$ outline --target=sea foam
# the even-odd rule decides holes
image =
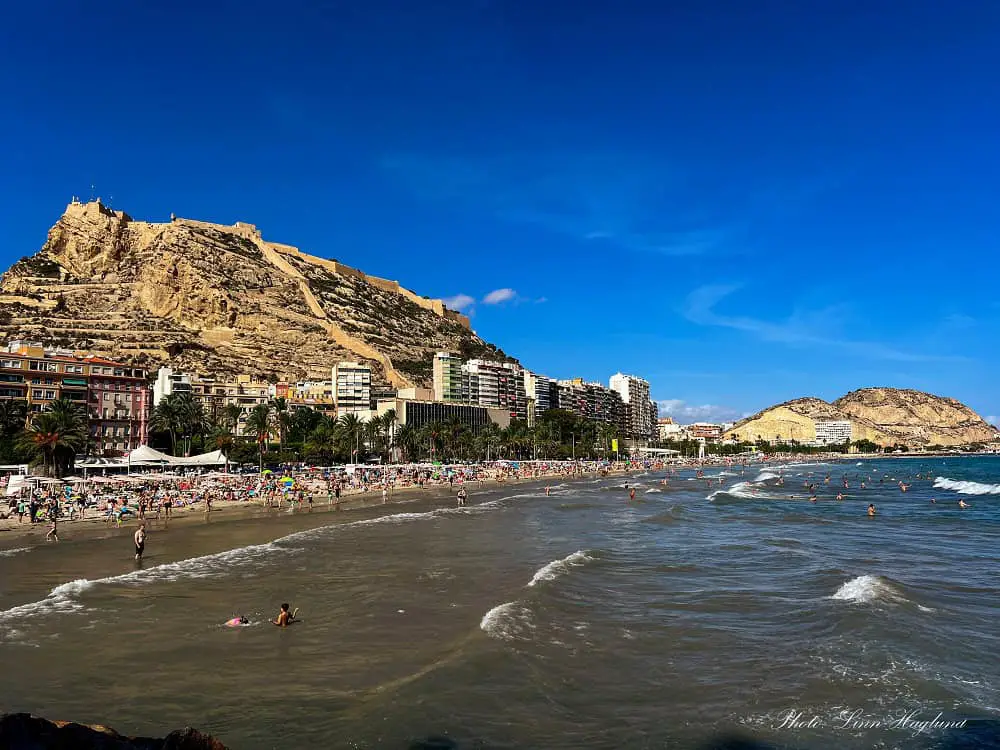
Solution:
[[[488,611],[481,620],[480,627],[489,636],[503,640],[512,640],[525,635],[534,629],[530,609],[520,602],[515,601],[501,604]]]
[[[583,550],[579,550],[563,558],[551,562],[542,567],[536,572],[527,586],[532,587],[541,582],[553,580],[561,576],[570,571],[572,567],[578,567],[596,559]]]
[[[1000,494],[1000,484],[989,484],[970,481],[955,480],[943,477],[937,477],[932,485],[936,488],[954,491],[960,494],[974,495]]]
[[[907,601],[889,582],[877,576],[865,574],[854,578],[842,584],[830,598],[835,600],[846,601],[859,604],[870,604],[878,602],[888,602],[897,603]]]
[[[762,471],[756,478],[753,482],[763,482],[769,480],[775,479],[779,479],[780,476],[772,472],[766,471]]]
[[[30,551],[33,547],[23,547],[19,548],[14,548],[10,549],[0,550],[0,557],[8,557],[13,556],[20,553]]]

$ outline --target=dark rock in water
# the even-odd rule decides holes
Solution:
[[[99,725],[83,725],[71,722],[51,721],[23,713],[3,715],[0,719],[0,748],[12,750],[228,750],[221,742],[190,727],[172,732],[164,738],[126,737],[107,727]]]

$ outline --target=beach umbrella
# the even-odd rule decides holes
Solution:
[[[287,486],[294,484],[294,479],[286,475],[280,478],[279,481]]]
[[[269,469],[266,469],[259,473],[264,474],[268,474],[268,475],[273,473],[273,471]]]

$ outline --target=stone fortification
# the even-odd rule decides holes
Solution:
[[[400,387],[429,384],[434,351],[461,351],[467,356],[495,356],[499,351],[473,334],[467,317],[446,308],[442,301],[424,298],[392,281],[367,275],[352,267],[304,253],[292,246],[264,240],[255,225],[241,222],[229,226],[178,217],[162,223],[138,221],[99,202],[72,202],[50,231],[43,249],[13,265],[0,280],[0,328],[7,339],[20,338],[85,350],[151,367],[170,362],[173,367],[211,375],[247,373],[270,379],[329,378],[333,362],[359,359],[372,363],[378,381]]]

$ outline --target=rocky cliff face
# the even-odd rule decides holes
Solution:
[[[936,396],[915,390],[883,388],[869,388],[854,391],[835,401],[833,405],[855,420],[873,423],[899,443],[914,446],[939,445],[946,446],[988,442],[1000,439],[1000,433],[971,409],[955,399]]]
[[[871,388],[854,391],[830,404],[817,398],[803,398],[770,407],[738,423],[726,433],[727,437],[749,441],[757,440],[811,442],[816,438],[815,422],[851,421],[852,441],[868,440],[883,446],[901,445],[916,448],[932,445],[951,446],[1000,440],[1000,433],[965,405],[953,399],[940,397],[917,391],[886,388]]]
[[[444,349],[473,357],[506,358],[494,347],[475,336],[466,317],[446,308],[442,302],[421,297],[394,282],[369,276],[343,264],[301,253],[297,248],[265,241],[252,224],[225,226],[184,219],[161,223],[137,221],[120,211],[112,211],[98,202],[70,204],[39,252],[18,262],[0,278],[0,330],[6,339],[22,338],[77,349],[83,349],[153,368],[168,363],[176,369],[205,374],[253,374],[270,379],[329,378],[331,365],[345,359],[371,362],[377,379],[399,387],[430,384],[433,353]]]

